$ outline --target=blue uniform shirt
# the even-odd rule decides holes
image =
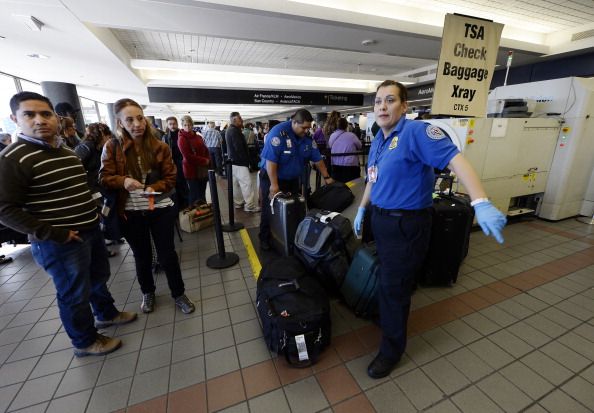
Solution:
[[[292,129],[290,120],[277,125],[270,130],[263,149],[261,156],[263,160],[268,160],[278,164],[278,178],[284,180],[289,180],[301,177],[304,170],[305,163],[311,161],[315,163],[321,160],[321,155],[316,145],[311,137],[307,136],[300,138],[295,135]],[[265,166],[265,161],[262,165]]]
[[[441,129],[425,122],[408,120],[403,116],[385,140],[381,128],[371,144],[368,161],[368,167],[376,166],[377,170],[377,178],[372,188],[370,199],[372,204],[385,209],[399,209],[412,210],[426,208],[432,206],[432,194],[434,183],[434,175],[433,168],[444,169],[455,155],[459,153],[458,149]]]

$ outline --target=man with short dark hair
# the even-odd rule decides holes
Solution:
[[[249,169],[249,155],[247,143],[242,132],[243,120],[238,112],[232,112],[230,115],[230,123],[225,136],[227,147],[228,157],[232,164],[233,195],[235,208],[240,208],[243,206],[245,212],[259,212],[260,208],[256,204],[256,193],[253,187]]]
[[[275,194],[281,191],[295,194],[300,193],[300,180],[303,175],[306,162],[313,162],[321,173],[326,185],[334,182],[329,175],[316,144],[307,133],[311,126],[313,118],[310,112],[304,109],[300,109],[287,121],[274,126],[268,134],[261,156],[264,167],[260,170],[260,187],[263,209],[262,207],[259,237],[261,250],[270,250],[270,227],[271,211],[268,200],[273,198]]]
[[[176,205],[179,211],[188,206],[188,199],[189,191],[187,182],[183,173],[183,169],[182,165],[183,161],[183,156],[178,146],[178,137],[179,131],[177,118],[172,116],[166,119],[167,131],[162,137],[162,141],[168,144],[172,154],[172,158],[177,169],[176,180]]]
[[[0,155],[0,223],[29,236],[33,258],[51,277],[55,285],[60,316],[65,330],[73,343],[75,356],[100,355],[108,354],[121,346],[121,340],[99,334],[96,329],[127,323],[136,319],[136,313],[118,311],[106,284],[110,274],[109,262],[101,231],[95,203],[87,186],[86,173],[77,155],[71,150],[60,145],[61,140],[57,137],[58,119],[49,100],[44,96],[31,92],[22,92],[13,96],[10,102],[12,120],[19,126],[21,131],[16,142],[9,145]]]

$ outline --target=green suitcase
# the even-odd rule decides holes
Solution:
[[[342,296],[347,305],[352,309],[357,316],[365,318],[371,318],[377,316],[378,310],[377,290],[379,281],[379,269],[377,253],[375,243],[359,248],[355,253],[351,264],[340,290]]]

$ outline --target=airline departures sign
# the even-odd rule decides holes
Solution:
[[[488,90],[492,77],[498,51],[503,25],[489,21],[459,15],[447,14],[445,19],[442,40],[442,44],[431,110],[433,114],[482,117],[486,116]]]

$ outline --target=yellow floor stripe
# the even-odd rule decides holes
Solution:
[[[255,279],[257,280],[259,276],[262,267],[260,261],[252,243],[248,233],[245,228],[240,230],[240,234],[244,245],[246,249],[248,257],[253,273]]]

